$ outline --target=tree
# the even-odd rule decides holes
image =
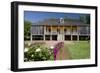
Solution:
[[[27,21],[24,21],[24,38],[25,40],[29,40],[30,38],[30,34],[31,22]]]
[[[86,24],[90,24],[90,15],[83,15],[85,16],[80,16],[80,21]]]
[[[79,19],[71,18],[70,18],[66,16],[64,17],[64,21],[81,21]]]
[[[84,17],[82,16],[81,15],[79,20],[82,22],[84,22]]]
[[[89,24],[90,24],[90,15],[86,15],[86,23]]]

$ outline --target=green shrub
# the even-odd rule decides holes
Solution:
[[[41,61],[52,60],[53,58],[52,59],[53,54],[51,50],[48,49],[50,48],[48,48],[42,44],[40,43],[35,43],[35,44],[30,46],[27,48],[24,49],[28,49],[28,50],[24,52],[24,59],[25,63],[27,61]]]

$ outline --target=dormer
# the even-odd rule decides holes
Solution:
[[[64,19],[62,18],[60,18],[60,23],[64,23]]]

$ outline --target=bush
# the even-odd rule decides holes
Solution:
[[[26,62],[26,61],[45,61],[45,60],[51,60],[52,56],[53,56],[53,54],[51,50],[49,50],[50,49],[45,46],[43,44],[40,43],[35,43],[34,45],[29,46],[28,48],[25,48],[26,51],[24,52],[24,60]],[[27,49],[27,50],[26,49]]]

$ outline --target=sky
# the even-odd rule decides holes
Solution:
[[[43,21],[45,19],[53,18],[57,18],[57,19],[66,17],[74,19],[79,19],[80,16],[83,16],[87,14],[72,13],[65,13],[51,12],[44,12],[30,11],[24,11],[24,20],[29,21],[32,23],[37,23],[35,22]]]

